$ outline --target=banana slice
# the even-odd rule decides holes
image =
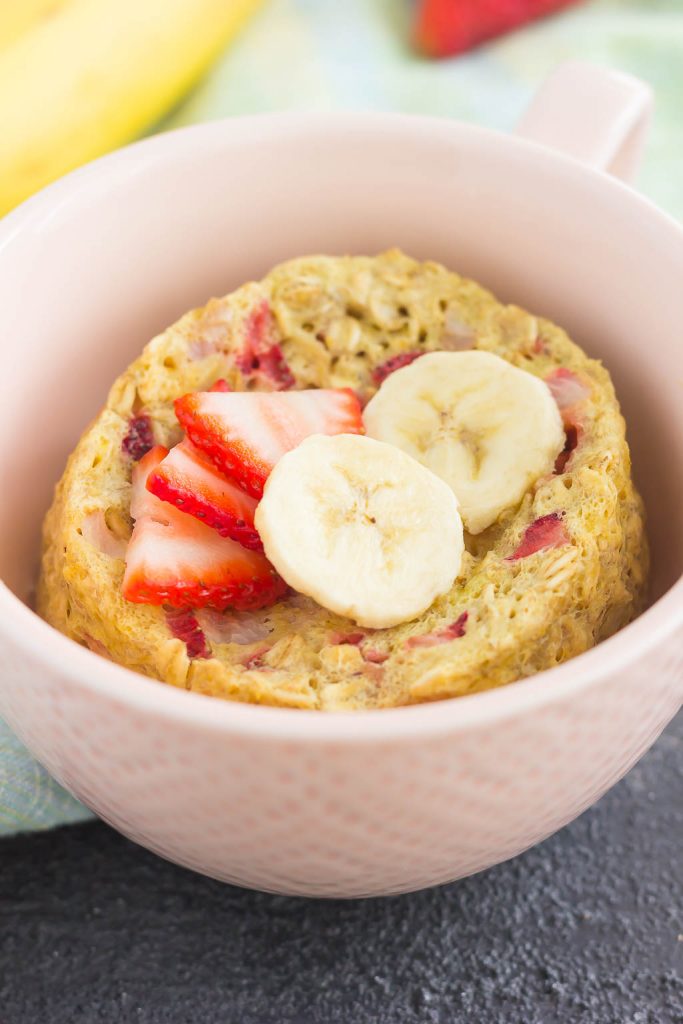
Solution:
[[[488,527],[506,510],[517,505],[536,479],[553,470],[555,460],[564,446],[565,438],[560,412],[545,382],[490,352],[477,351],[429,353],[389,376],[363,412],[367,435],[401,448],[448,483],[459,500],[461,516],[467,530],[475,535]]]
[[[421,615],[437,596],[449,590],[458,574],[463,550],[463,530],[455,495],[443,481],[397,448],[359,435],[311,436],[279,460],[268,479],[254,519],[267,556],[289,585],[331,610],[352,619],[359,625],[376,628],[388,627]]]

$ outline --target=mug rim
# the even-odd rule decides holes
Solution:
[[[18,234],[44,211],[52,220],[70,197],[82,202],[88,182],[95,183],[99,177],[119,173],[122,179],[134,177],[134,164],[148,165],[173,155],[173,151],[183,149],[190,152],[197,143],[206,145],[221,141],[225,135],[242,133],[246,144],[257,142],[260,137],[272,141],[276,130],[292,133],[303,130],[323,136],[340,135],[338,130],[383,123],[414,134],[416,129],[432,133],[458,134],[494,147],[502,145],[523,154],[533,155],[536,161],[564,168],[564,172],[592,179],[594,184],[620,195],[645,214],[658,220],[662,228],[671,228],[683,243],[683,226],[671,215],[656,205],[654,201],[620,178],[558,149],[552,148],[514,131],[506,132],[458,119],[434,115],[368,110],[333,110],[329,111],[282,111],[230,116],[202,123],[182,126],[139,139],[94,159],[63,175],[28,198],[0,219],[0,255]]]
[[[0,579],[0,631],[6,644],[45,669],[72,676],[83,688],[140,711],[221,733],[284,740],[359,743],[453,733],[484,726],[577,695],[617,672],[665,641],[683,622],[683,574],[660,598],[618,633],[567,662],[502,687],[468,695],[395,708],[332,713],[223,700],[183,690],[109,661],[77,644],[44,621]],[[175,157],[196,147],[220,143],[228,133],[252,144],[265,134],[272,139],[274,130],[292,135],[294,131],[340,137],[340,129],[385,124],[415,136],[416,132],[464,138],[495,148],[502,145],[559,173],[592,178],[595,186],[621,197],[636,213],[658,222],[663,230],[674,231],[680,246],[683,242],[683,230],[672,217],[620,180],[560,152],[521,137],[442,117],[386,112],[315,111],[254,114],[183,127],[132,143],[79,168],[29,198],[0,222],[0,259],[16,237],[36,222],[82,200],[89,184],[96,187],[112,175],[130,179],[138,166]]]

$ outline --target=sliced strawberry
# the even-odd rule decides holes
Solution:
[[[131,511],[135,526],[126,554],[126,569],[123,582],[123,596],[131,602],[178,607],[200,608],[207,605],[221,609],[228,607],[246,609],[262,607],[273,602],[286,591],[286,586],[262,554],[248,550],[156,497],[146,487],[148,475],[156,470],[168,453],[167,449],[157,445],[138,463],[133,472]]]
[[[584,431],[580,405],[590,394],[589,386],[572,371],[561,366],[546,377],[545,381],[559,408],[565,429],[565,446],[556,459],[554,472],[559,475],[565,471],[572,456],[579,444]]]
[[[362,674],[375,687],[379,687],[383,680],[385,672],[383,665],[378,663],[374,663],[370,661],[366,661],[362,668]]]
[[[211,644],[224,644],[233,643],[243,645],[250,645],[268,638],[273,631],[268,616],[255,611],[247,612],[237,612],[230,610],[219,612],[213,609],[205,608],[198,613],[198,621]]]
[[[383,664],[390,656],[389,654],[372,647],[369,648],[362,646],[364,642],[367,638],[367,634],[363,632],[335,632],[329,633],[328,640],[329,644],[337,645],[346,644],[356,646],[360,649],[363,659],[367,662],[377,665]]]
[[[268,302],[264,300],[251,312],[246,322],[246,339],[244,347],[237,357],[236,364],[241,373],[247,378],[258,379],[270,389],[285,390],[295,387],[296,381],[287,364],[279,344],[276,323]]]
[[[580,433],[580,429],[578,425],[565,426],[565,444],[561,453],[557,456],[554,467],[554,474],[557,475],[564,473],[573,454],[579,443]]]
[[[263,661],[264,656],[271,648],[267,645],[265,645],[260,647],[254,652],[246,656],[242,662],[243,666],[248,670],[259,669],[266,667]]]
[[[466,626],[468,618],[468,612],[464,611],[454,622],[447,626],[428,634],[424,634],[411,637],[405,642],[405,647],[409,649],[421,647],[429,647],[439,645],[463,637],[466,632]]]
[[[215,381],[215,382],[209,390],[212,392],[229,392],[232,390],[230,386],[225,379],[221,378]]]
[[[128,431],[123,439],[121,447],[125,454],[135,461],[139,461],[155,444],[151,421],[147,415],[142,414],[132,418],[129,423]]]
[[[194,610],[190,608],[171,608],[166,611],[166,621],[173,635],[185,643],[189,658],[207,659],[211,657],[211,651],[207,643],[205,635],[196,617]]]
[[[377,649],[371,648],[369,649],[363,649],[362,652],[363,658],[367,661],[376,664],[382,664],[390,658],[389,653],[381,651]]]
[[[175,506],[185,513],[194,516],[217,531],[221,536],[228,537],[253,550],[262,550],[262,543],[254,525],[254,515],[257,504],[256,500],[235,484],[218,472],[212,462],[188,440],[184,439],[181,443],[174,447],[147,479],[147,488],[160,499]]]
[[[545,381],[565,419],[565,411],[573,407],[589,396],[590,390],[587,384],[583,381],[572,371],[561,366],[546,377]]]
[[[429,56],[444,57],[465,51],[487,40],[517,27],[533,19],[542,17],[568,6],[577,0],[421,0],[418,6],[414,31],[415,42],[419,49]]]
[[[372,377],[375,384],[379,385],[389,376],[397,370],[410,364],[426,353],[421,350],[403,353],[395,355],[376,367],[372,372]]]
[[[507,557],[506,561],[515,561],[529,556],[539,551],[559,547],[570,542],[570,538],[563,521],[562,514],[554,512],[538,518],[527,527],[519,544],[511,556]]]
[[[335,631],[330,634],[328,638],[328,643],[332,645],[343,645],[341,644],[357,646],[365,639],[366,634],[362,632],[337,632]]]
[[[361,409],[357,396],[350,389],[330,390],[321,389],[289,392],[229,393],[200,392],[184,396],[175,402],[177,417],[194,444],[208,455],[221,472],[230,477],[257,499],[261,497],[266,479],[279,458],[312,434],[364,433]]]

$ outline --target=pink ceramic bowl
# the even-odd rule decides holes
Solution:
[[[392,893],[443,883],[511,857],[573,819],[627,771],[673,715],[681,700],[683,617],[683,230],[607,171],[626,177],[635,168],[650,101],[646,87],[621,76],[570,64],[553,77],[522,124],[523,137],[506,137],[451,121],[377,114],[293,115],[237,119],[161,136],[105,158],[51,187],[6,219],[0,230],[0,299],[2,348],[0,566],[6,584],[0,589],[1,711],[38,759],[71,791],[120,831],[172,860],[237,884],[288,893],[333,896]],[[100,404],[109,382],[152,335],[188,308],[263,273],[279,259],[310,252],[375,252],[393,244],[419,257],[432,257],[479,279],[500,295],[558,320],[612,371],[629,423],[636,473],[648,505],[654,561],[653,606],[620,634],[566,665],[498,691],[414,708],[336,715],[231,704],[172,689],[101,659],[52,630],[30,610],[42,517],[67,453]]]

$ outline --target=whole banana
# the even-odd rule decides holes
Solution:
[[[17,39],[30,28],[41,20],[52,16],[68,4],[70,0],[0,0],[0,51],[7,47]]]
[[[138,136],[173,106],[199,77],[262,0],[20,0],[0,7],[0,216],[58,176]]]

